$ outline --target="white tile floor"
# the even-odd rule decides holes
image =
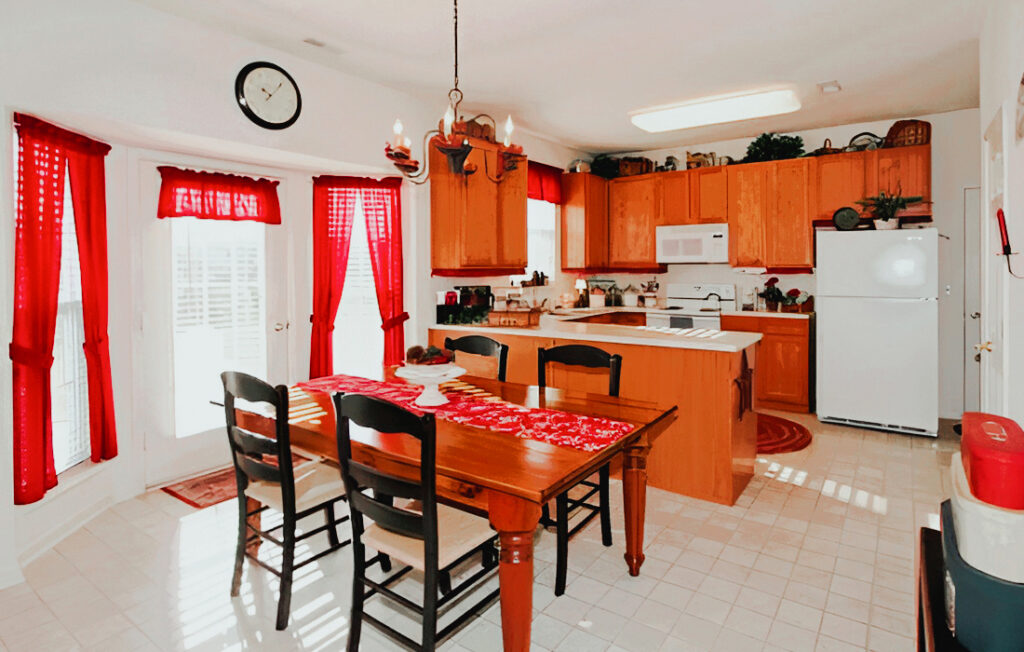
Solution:
[[[939,502],[949,492],[946,471],[955,442],[928,440],[824,425],[807,416],[816,440],[802,452],[759,459],[756,477],[734,507],[723,507],[652,489],[648,493],[646,562],[639,578],[628,578],[622,558],[624,533],[616,527],[613,548],[601,547],[596,521],[571,543],[568,594],[553,598],[553,534],[543,534],[537,552],[533,639],[536,650],[821,650],[912,650],[914,630],[913,574],[916,527],[934,523]],[[232,601],[228,594],[236,526],[234,501],[199,512],[158,491],[109,509],[25,568],[27,583],[0,591],[0,651],[93,650],[343,650],[348,626],[350,547],[305,568],[297,575],[289,630],[274,631],[275,584],[264,570],[248,568],[241,598]],[[460,631],[443,649],[488,651],[500,649],[500,621],[496,606]],[[390,643],[364,626],[363,649],[395,649]],[[615,490],[615,524],[621,523],[621,493]],[[408,622],[404,615],[388,611],[390,622]]]

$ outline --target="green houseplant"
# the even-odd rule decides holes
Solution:
[[[875,220],[876,228],[899,228],[898,213],[910,206],[923,202],[923,197],[917,196],[903,197],[900,190],[895,194],[888,194],[884,191],[880,191],[879,195],[861,200],[856,202],[867,209]]]
[[[804,154],[803,139],[799,136],[788,136],[767,132],[758,137],[748,145],[746,156],[742,159],[743,163],[759,162],[797,158]]]

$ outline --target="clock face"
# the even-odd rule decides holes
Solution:
[[[284,129],[296,121],[301,110],[301,97],[296,84],[290,75],[277,65],[266,62],[255,62],[247,65],[240,71],[236,79],[236,97],[242,111],[256,124],[269,129]]]

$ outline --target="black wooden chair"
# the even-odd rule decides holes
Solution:
[[[351,622],[347,649],[352,652],[358,649],[362,624],[364,620],[401,644],[415,650],[433,650],[468,620],[498,598],[499,589],[493,590],[438,632],[438,617],[459,600],[464,592],[482,583],[497,568],[496,535],[486,519],[436,502],[435,423],[433,415],[418,416],[386,401],[363,394],[335,394],[338,454],[352,518],[354,567]],[[419,440],[421,469],[419,482],[396,477],[352,459],[350,422],[383,433],[402,433]],[[364,600],[376,594],[400,604],[422,617],[421,643],[417,643],[364,611]],[[423,572],[423,603],[418,604],[388,588],[412,569]],[[441,587],[440,576],[465,563],[478,551],[482,554],[482,567],[453,587]],[[390,569],[390,558],[406,565],[379,582],[366,578],[366,568],[379,560],[385,573]],[[379,553],[369,560],[365,558],[366,545]],[[374,523],[364,528],[364,516]]]
[[[570,498],[569,489],[556,497],[556,517],[552,521],[547,504],[543,509],[541,523],[546,527],[555,526],[557,535],[557,552],[555,594],[562,595],[565,591],[567,570],[568,540],[591,521],[594,517],[600,515],[602,542],[604,546],[612,546],[609,500],[609,481],[610,469],[607,463],[599,469],[597,483],[587,478],[575,486],[586,488],[586,493],[578,498]],[[546,349],[538,348],[538,386],[546,387],[547,363],[552,362],[567,365],[609,369],[609,396],[618,396],[622,358],[617,354],[610,354],[597,347],[582,345],[566,345]],[[569,517],[578,510],[588,511],[570,530]],[[598,504],[586,502],[598,493]]]
[[[470,335],[455,339],[445,338],[444,348],[454,352],[462,351],[471,354],[498,358],[498,365],[497,380],[504,382],[506,380],[507,362],[509,347],[488,337],[477,335]]]
[[[293,572],[348,544],[350,540],[340,541],[336,526],[349,520],[348,514],[336,519],[335,503],[346,500],[343,482],[339,479],[337,468],[314,459],[294,467],[290,443],[288,417],[289,403],[287,386],[274,387],[259,379],[240,372],[224,372],[221,376],[224,387],[224,403],[228,436],[236,475],[239,514],[236,556],[231,591],[233,598],[239,594],[245,556],[281,579],[276,627],[280,631],[288,626]],[[235,411],[236,399],[268,404],[275,410],[275,440],[237,426]],[[281,570],[270,566],[249,550],[250,544],[263,539],[283,548]],[[326,531],[330,547],[295,564],[296,543]],[[257,528],[248,520],[270,507],[283,514],[282,524],[268,529]],[[323,511],[325,523],[296,536],[298,520]],[[260,508],[248,512],[247,497],[262,503]],[[273,534],[281,529],[280,538]]]

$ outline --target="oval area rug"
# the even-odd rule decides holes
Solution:
[[[773,415],[758,413],[757,432],[757,454],[772,454],[793,452],[801,450],[809,445],[812,440],[812,435],[806,427],[798,423]]]

